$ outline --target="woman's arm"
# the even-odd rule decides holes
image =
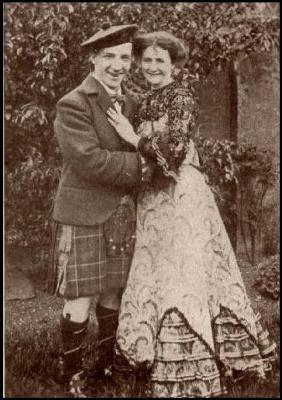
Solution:
[[[141,183],[146,183],[150,181],[155,167],[153,163],[149,160],[147,156],[143,157],[139,151],[139,144],[140,138],[135,132],[133,127],[129,121],[119,110],[110,108],[107,113],[108,115],[108,120],[111,125],[115,128],[117,132],[123,140],[132,145],[136,148],[139,155],[140,164],[141,168]]]
[[[126,118],[120,112],[110,109],[108,112],[108,120],[116,130],[121,137],[128,142],[134,145],[143,156],[156,164],[155,175],[169,178],[171,177],[175,178],[178,170],[185,158],[192,131],[196,122],[197,110],[195,99],[192,92],[180,88],[176,90],[173,98],[167,111],[167,118],[164,124],[150,136],[140,138],[135,132],[132,126]]]

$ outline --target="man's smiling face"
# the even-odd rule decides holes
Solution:
[[[100,80],[107,86],[112,89],[117,89],[120,85],[123,79],[130,69],[131,65],[132,57],[132,43],[125,43],[123,44],[106,48],[99,51],[97,55],[92,58],[92,60],[95,66],[95,76]]]

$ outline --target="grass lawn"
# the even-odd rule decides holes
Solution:
[[[5,397],[18,398],[24,397],[33,398],[61,398],[66,397],[65,393],[58,380],[59,371],[58,360],[60,349],[59,319],[62,307],[62,300],[46,295],[42,289],[42,282],[33,276],[33,280],[36,290],[36,298],[28,300],[17,300],[6,302],[5,313]],[[253,286],[256,268],[240,262],[242,274],[250,297],[255,309],[261,313],[263,322],[278,345],[280,338],[280,317],[278,301],[265,298],[256,291]],[[279,398],[279,364],[278,362],[267,383],[262,387],[256,387],[256,382],[252,382],[243,392],[237,388],[227,397],[244,397],[253,398],[258,397]],[[141,397],[138,393],[132,393],[129,382],[128,387],[116,388],[109,382],[102,382],[96,383],[92,382],[91,397]],[[97,330],[93,309],[90,327],[85,347],[86,357],[88,361],[87,368],[90,372],[95,360],[95,354],[94,350]]]

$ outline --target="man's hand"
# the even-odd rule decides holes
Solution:
[[[128,120],[119,110],[111,108],[107,111],[108,119],[109,123],[113,126],[121,138],[127,142],[131,144],[137,148],[140,137],[135,133],[133,128],[129,121]]]

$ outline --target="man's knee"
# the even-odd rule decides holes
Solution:
[[[66,299],[63,311],[63,315],[65,318],[69,315],[70,320],[76,322],[83,322],[88,319],[91,302],[91,298],[89,297],[83,297],[71,300]]]
[[[101,295],[99,301],[100,304],[104,307],[109,308],[114,310],[118,310],[120,306],[121,298],[122,294],[122,290],[120,289],[111,289]]]

